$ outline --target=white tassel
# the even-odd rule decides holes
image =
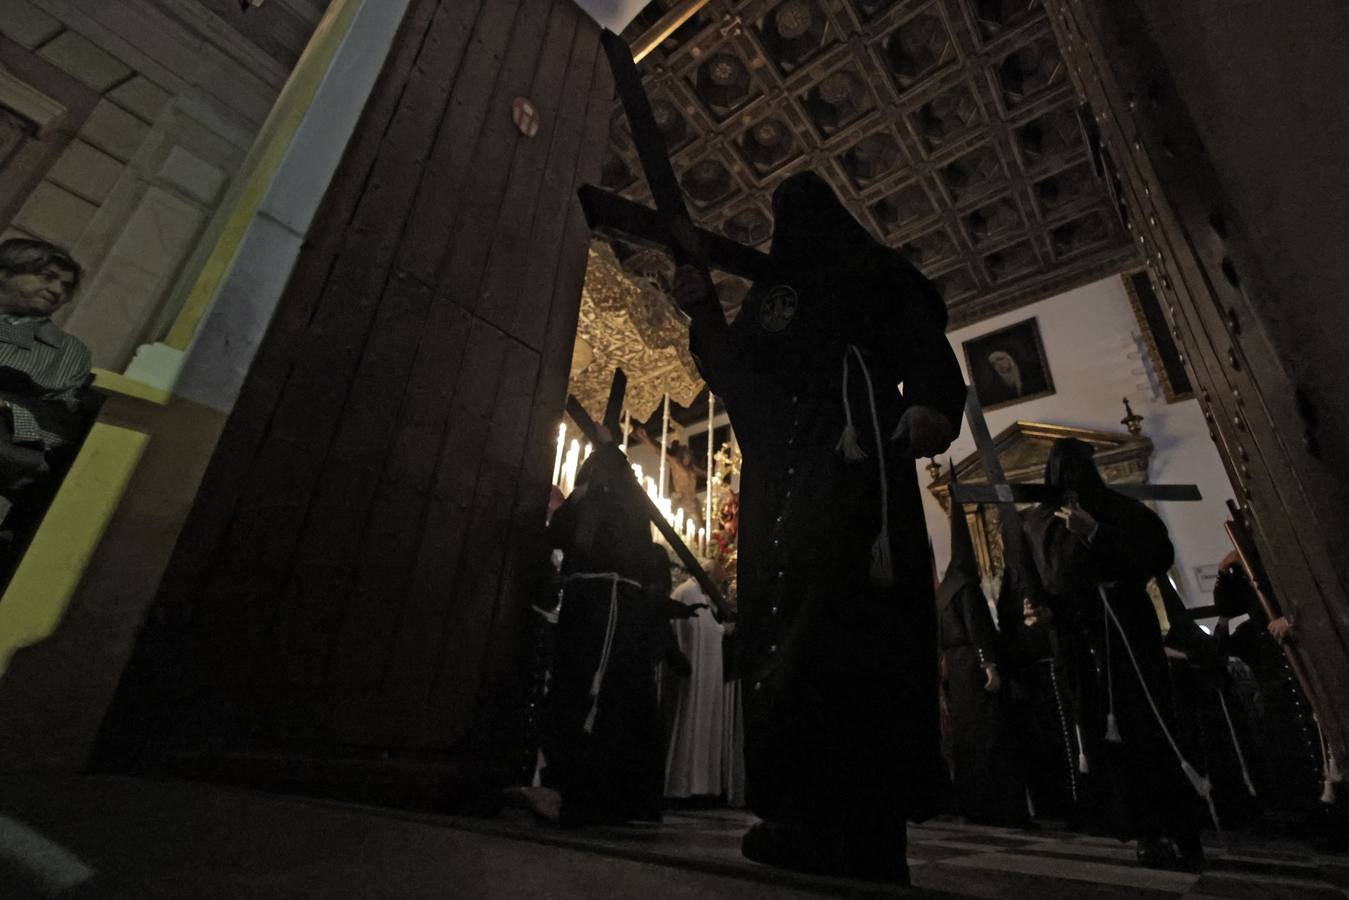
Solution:
[[[593,677],[589,695],[591,702],[590,709],[584,723],[583,729],[586,734],[592,734],[597,716],[598,704],[598,697],[603,676],[601,671],[597,671]]]
[[[1215,830],[1221,833],[1222,829],[1214,801],[1212,797],[1212,785],[1208,778],[1200,775],[1188,761],[1181,760],[1182,770],[1196,791],[1207,803]]]
[[[1242,748],[1237,736],[1234,723],[1230,715],[1224,692],[1220,689],[1218,693],[1221,708],[1224,714],[1229,733],[1239,764],[1243,779],[1249,795],[1254,798],[1258,795],[1249,771]]]
[[[1087,757],[1085,751],[1080,725],[1075,723],[1074,727],[1079,749],[1078,758],[1078,770],[1080,774],[1090,774],[1090,770]]]
[[[1339,779],[1340,772],[1337,763],[1318,719],[1316,723],[1323,756],[1323,787],[1320,799],[1322,803],[1329,805],[1334,804],[1336,799],[1334,785]]]
[[[845,426],[835,447],[836,451],[841,452],[848,461],[859,461],[866,458],[866,453],[860,446],[858,433],[853,421],[848,387],[849,383],[849,363],[848,352],[845,351],[842,364],[842,400],[845,416]]]
[[[888,587],[894,584],[893,565],[890,544],[888,533],[882,532],[873,543],[870,573],[872,580],[881,585]]]
[[[865,451],[860,447],[857,429],[853,424],[849,423],[844,428],[839,440],[836,445],[835,450],[842,453],[847,461],[859,461],[867,458]]]
[[[1115,713],[1111,712],[1107,714],[1105,740],[1110,743],[1117,744],[1122,744],[1122,738],[1118,726]]]
[[[1114,744],[1122,744],[1122,738],[1119,730],[1115,712],[1113,682],[1113,671],[1109,617],[1110,613],[1103,588],[1101,594],[1103,605],[1105,632],[1105,648],[1106,670],[1108,693],[1108,709],[1105,738],[1106,742]]]

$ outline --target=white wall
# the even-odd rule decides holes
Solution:
[[[647,0],[576,0],[581,9],[588,13],[601,25],[616,33],[621,32],[641,11],[646,6]]]
[[[1017,419],[1095,429],[1124,432],[1122,398],[1127,396],[1137,413],[1145,417],[1142,428],[1155,445],[1149,476],[1152,483],[1195,483],[1204,495],[1203,502],[1159,504],[1158,511],[1166,523],[1176,549],[1180,589],[1190,607],[1211,604],[1213,595],[1201,591],[1194,567],[1217,564],[1231,549],[1222,526],[1226,518],[1225,502],[1234,495],[1195,399],[1168,405],[1153,377],[1121,277],[1112,277],[948,334],[964,371],[963,341],[1034,316],[1038,321],[1056,391],[1054,395],[988,412],[989,430],[995,435]],[[949,559],[949,524],[938,503],[923,487],[924,506],[939,571],[943,571]],[[967,424],[948,455],[958,461],[976,450]],[[931,478],[919,465],[920,484],[926,486]]]

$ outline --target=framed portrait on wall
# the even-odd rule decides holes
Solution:
[[[963,347],[969,375],[981,404],[986,411],[1054,394],[1055,390],[1036,318],[1031,318],[963,342]]]

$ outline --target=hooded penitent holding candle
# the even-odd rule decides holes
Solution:
[[[966,389],[944,331],[946,313],[939,294],[901,255],[877,243],[849,214],[822,178],[808,172],[786,180],[774,193],[773,275],[753,285],[736,320],[728,325],[692,270],[681,268],[675,292],[692,316],[691,348],[713,392],[725,404],[743,451],[739,545],[739,660],[745,695],[747,800],[764,822],[747,833],[742,850],[752,859],[780,866],[891,881],[905,881],[904,821],[931,813],[933,787],[942,780],[938,740],[936,651],[932,572],[913,458],[940,452],[958,432]]]

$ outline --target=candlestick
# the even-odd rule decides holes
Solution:
[[[714,506],[714,469],[715,465],[714,454],[714,422],[715,398],[709,387],[708,398],[708,433],[707,456],[707,478],[704,517],[704,524],[710,535],[712,527]]]
[[[581,449],[579,440],[573,439],[570,443],[563,468],[565,485],[564,492],[569,494],[574,488]]]
[[[666,463],[668,436],[670,421],[670,398],[668,393],[664,395],[662,428],[658,480],[658,496],[665,497],[666,471]]]

